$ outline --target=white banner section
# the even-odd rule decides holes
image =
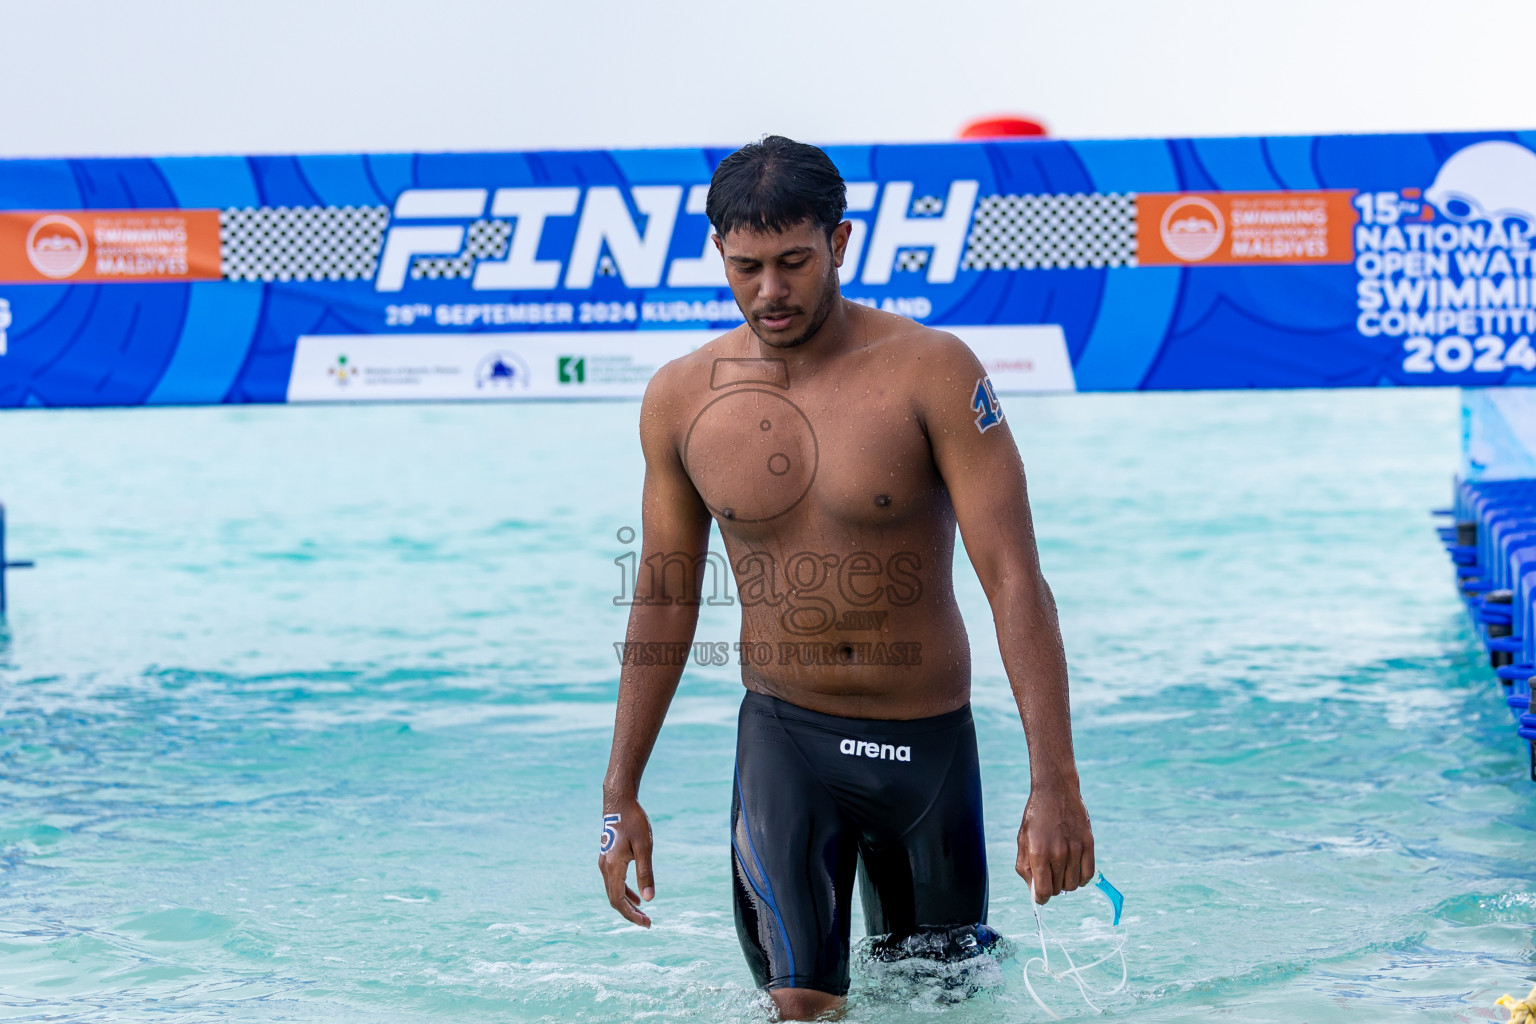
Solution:
[[[288,402],[405,401],[638,398],[659,366],[705,345],[723,332],[708,330],[649,331],[611,331],[301,336],[298,340],[287,391]],[[1010,393],[1076,390],[1062,328],[1056,325],[990,326],[944,327],[964,340],[980,358],[998,393]]]
[[[1011,394],[1038,392],[1072,392],[1076,390],[1074,374],[1063,331],[1059,324],[1043,325],[995,325],[942,327],[966,343],[978,357],[991,381],[995,392]]]

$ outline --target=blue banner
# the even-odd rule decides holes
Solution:
[[[0,161],[0,407],[637,396],[656,366],[741,323],[703,214],[708,177],[729,149]],[[827,147],[849,185],[850,249],[841,275],[843,295],[957,333],[978,351],[1000,391],[1530,384],[1536,380],[1536,307],[1530,245],[1536,225],[1536,132],[1100,141],[1043,140]]]

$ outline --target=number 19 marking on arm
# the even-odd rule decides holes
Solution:
[[[987,430],[1003,421],[1003,414],[989,378],[985,377],[978,379],[969,407],[978,412],[975,423],[979,432],[984,434]]]

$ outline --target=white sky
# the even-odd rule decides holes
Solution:
[[[377,0],[368,4],[323,0],[0,0],[0,155],[92,155],[729,145],[772,131],[823,143],[949,139],[970,118],[1000,111],[1038,114],[1060,138],[1536,127],[1536,80],[1528,54],[1536,32],[1536,4],[1482,0],[1431,3],[1406,0],[1166,0],[1162,2],[1095,0],[886,0],[882,2],[645,0]]]

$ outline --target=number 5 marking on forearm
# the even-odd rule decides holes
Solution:
[[[608,814],[603,816],[603,826],[600,844],[600,852],[605,853],[609,852],[618,838],[614,826],[621,822],[621,816],[617,814]]]
[[[970,408],[979,412],[974,422],[979,432],[984,434],[987,430],[1003,421],[1003,414],[989,378],[984,376],[977,381],[970,404]]]

